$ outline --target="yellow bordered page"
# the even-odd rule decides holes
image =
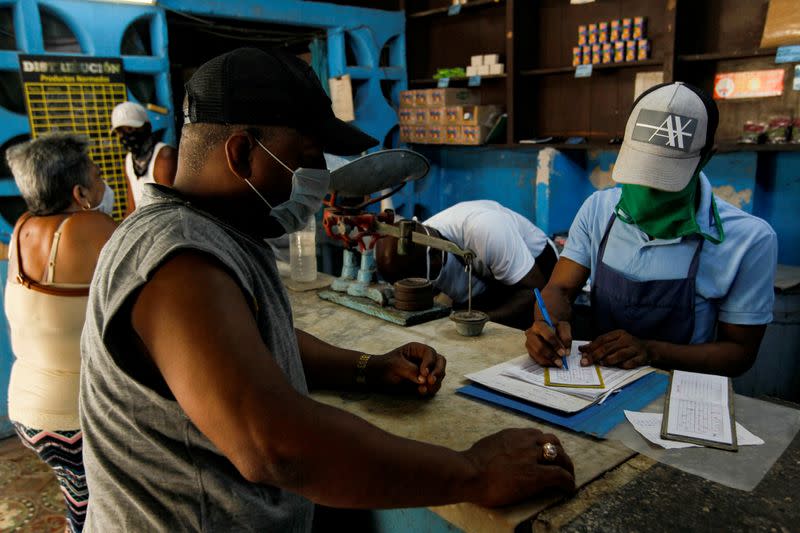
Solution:
[[[577,351],[573,344],[573,352],[567,357],[568,369],[556,367],[548,367],[544,369],[545,386],[554,387],[604,389],[605,387],[601,370],[597,365],[582,367],[580,363],[582,357],[581,353]]]

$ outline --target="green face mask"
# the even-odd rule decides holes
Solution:
[[[697,200],[699,193],[699,173],[696,173],[683,190],[675,192],[660,191],[646,186],[627,184],[622,184],[622,194],[616,210],[618,216],[623,222],[634,225],[653,238],[664,239],[672,239],[697,234],[717,245],[724,240],[724,232],[713,195],[711,200],[712,208],[720,238],[703,233],[696,221]]]

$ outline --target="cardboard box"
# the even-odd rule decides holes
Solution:
[[[427,108],[419,108],[415,109],[414,116],[412,122],[414,124],[426,124],[428,121],[428,112]]]
[[[482,126],[461,126],[461,131],[459,143],[463,145],[479,145],[484,144],[490,130],[490,128]]]
[[[588,24],[588,44],[591,45],[598,43],[598,29],[596,23]]]
[[[463,106],[450,106],[445,108],[445,121],[446,125],[459,125],[461,121],[463,112],[462,110]]]
[[[610,43],[604,43],[600,46],[602,46],[602,63],[604,64],[613,63],[613,45]]]
[[[477,76],[478,74],[478,67],[476,66],[471,65],[466,67],[466,74],[468,77]]]
[[[483,65],[491,65],[498,64],[499,62],[499,54],[485,54],[483,57]]]
[[[634,17],[633,22],[633,27],[632,36],[634,40],[644,39],[646,35],[646,21],[645,17],[638,16],[640,17]]]
[[[401,107],[398,112],[398,122],[402,125],[407,124],[412,124],[414,121],[414,110],[411,108]]]
[[[471,61],[470,65],[474,67],[478,67],[484,65],[483,60],[484,56],[482,55],[473,55],[475,56],[471,56]]]
[[[429,101],[428,103],[429,98],[430,89],[424,90],[415,90],[415,102],[414,107],[419,107],[424,108],[429,106]]]
[[[632,18],[623,18],[621,24],[620,40],[626,41],[630,40],[632,35]]]
[[[573,47],[573,57],[572,66],[575,67],[579,66],[581,64],[582,56],[581,51],[581,47],[579,46],[575,46],[577,47]]]
[[[475,105],[473,106],[460,106],[461,112],[461,118],[460,125],[465,126],[485,126],[491,128],[494,124],[498,116],[503,113],[503,107],[495,105]]]
[[[429,144],[443,144],[445,136],[445,126],[429,126],[427,130],[426,142]]]
[[[429,99],[431,106],[440,107],[459,105],[476,104],[480,104],[480,93],[470,89],[464,88],[438,88],[436,89],[429,89]]]
[[[620,40],[621,28],[621,19],[615,19],[610,21],[609,38],[609,42],[614,43]]]
[[[416,125],[412,127],[411,142],[416,143],[427,143],[428,127],[423,125]]]
[[[399,138],[400,142],[405,143],[409,143],[413,142],[413,131],[414,127],[410,125],[401,125],[399,129]]]
[[[627,41],[626,45],[625,62],[636,61],[637,51],[637,41]]]
[[[500,63],[496,63],[489,66],[490,70],[490,75],[500,75],[504,74],[504,64]]]
[[[588,30],[586,25],[578,25],[578,45],[583,46],[588,44]]]
[[[598,42],[601,44],[609,42],[609,22],[599,22],[598,25]]]
[[[586,65],[587,64],[591,64],[591,47],[589,46],[583,46],[582,49],[582,64]]]
[[[650,53],[650,43],[648,39],[642,39],[637,42],[637,60],[641,61],[642,60],[648,60]]]
[[[591,48],[592,49],[591,62],[593,64],[597,64],[601,63],[602,59],[602,48],[600,44],[593,44]]]
[[[478,71],[478,75],[483,76],[488,76],[490,73],[490,66],[488,65],[483,65],[479,67],[477,67]]]
[[[800,43],[800,9],[798,9],[797,0],[770,0],[761,41],[761,48],[770,48],[788,45],[792,45]]]
[[[449,125],[445,127],[445,131],[444,144],[460,144],[461,136],[461,126],[457,125]]]
[[[625,58],[625,54],[626,46],[624,41],[618,41],[613,44],[614,48],[613,59],[614,62],[624,62]]]
[[[427,123],[430,125],[440,125],[445,123],[446,118],[445,107],[438,107],[436,108],[429,108],[428,110]]]
[[[417,91],[413,90],[406,90],[400,92],[400,107],[413,107],[416,105],[415,98]]]

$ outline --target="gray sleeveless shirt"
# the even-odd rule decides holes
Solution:
[[[172,396],[158,372],[142,371],[142,351],[134,348],[137,339],[130,323],[130,306],[134,296],[166,258],[180,250],[197,250],[211,255],[224,265],[253,303],[261,336],[289,381],[302,395],[308,392],[294,330],[289,302],[270,248],[189,205],[170,189],[147,185],[143,204],[121,225],[103,249],[92,284],[82,340],[80,411],[83,433],[83,454],[90,496],[85,533],[104,531],[310,531],[314,505],[304,498],[275,487],[253,484],[244,479],[226,457],[197,429]]]

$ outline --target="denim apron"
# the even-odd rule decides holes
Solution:
[[[603,262],[607,240],[617,215],[612,213],[600,245],[592,284],[591,299],[596,334],[600,335],[618,329],[624,330],[637,338],[662,341],[678,344],[689,344],[693,336],[695,323],[695,282],[704,239],[700,238],[690,265],[686,278],[665,280],[637,281],[632,280]]]

